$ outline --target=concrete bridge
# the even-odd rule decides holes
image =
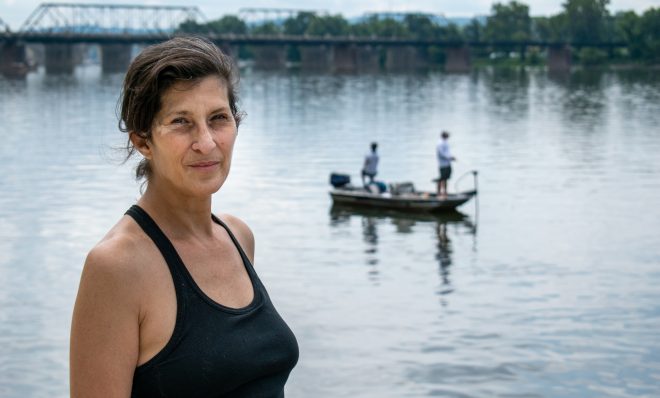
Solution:
[[[203,18],[197,7],[106,5],[48,3],[40,5],[17,32],[0,31],[0,71],[6,75],[20,75],[26,73],[25,45],[44,44],[44,62],[47,73],[72,73],[79,58],[76,54],[76,45],[91,44],[100,46],[101,65],[104,72],[120,72],[125,70],[131,59],[133,45],[155,43],[169,39],[181,23],[187,20],[198,21]],[[254,56],[255,66],[262,68],[280,68],[285,66],[287,50],[293,46],[299,51],[301,68],[344,71],[376,70],[383,67],[389,70],[405,70],[427,67],[430,63],[427,54],[430,47],[441,48],[445,55],[445,70],[452,72],[468,72],[471,65],[471,49],[480,48],[516,50],[523,54],[530,47],[547,49],[547,63],[550,70],[562,70],[570,68],[571,49],[582,47],[610,48],[624,45],[620,43],[558,43],[539,41],[457,41],[345,36],[337,37],[233,35],[218,35],[208,34],[208,38],[233,57],[238,58],[238,46],[248,46]]]

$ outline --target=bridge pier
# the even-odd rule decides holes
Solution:
[[[254,56],[255,66],[256,68],[267,69],[276,69],[285,67],[286,63],[286,50],[284,46],[262,45],[255,45],[251,47]]]
[[[347,44],[340,44],[332,46],[332,66],[335,71],[352,71],[356,70],[357,66],[357,49],[355,45]]]
[[[111,73],[126,72],[131,61],[132,49],[132,45],[128,44],[104,44],[100,46],[102,73]]]
[[[332,48],[326,45],[315,45],[313,46],[300,46],[299,50],[301,58],[300,65],[302,69],[321,70],[329,70],[334,58]]]
[[[387,48],[386,53],[385,68],[388,70],[406,70],[423,68],[428,66],[427,58],[420,48],[418,48],[411,46],[397,46]]]
[[[26,76],[29,70],[26,58],[26,49],[24,44],[20,44],[14,41],[7,41],[5,42],[0,42],[0,73],[6,77],[11,78],[22,78]]]
[[[332,57],[332,66],[335,71],[374,71],[379,69],[379,52],[377,47],[369,46],[360,46],[353,44],[340,45],[333,46]]]
[[[72,74],[76,64],[74,56],[74,46],[67,44],[47,44],[45,47],[45,68],[47,74]]]
[[[446,49],[445,54],[446,55],[444,69],[446,72],[459,73],[469,72],[471,67],[471,62],[470,51],[468,47],[450,47]]]
[[[570,70],[571,64],[571,51],[570,47],[566,46],[552,46],[547,48],[547,66],[550,71],[566,71]]]
[[[128,44],[105,44],[100,46],[101,52],[101,64],[103,73],[111,73],[126,72],[131,61],[132,51],[132,45]]]
[[[356,61],[358,70],[373,71],[377,71],[380,67],[380,51],[379,47],[368,45],[370,46],[361,46],[357,47],[356,56]]]

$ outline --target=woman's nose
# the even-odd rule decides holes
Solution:
[[[192,149],[202,153],[208,153],[214,148],[215,144],[212,132],[209,126],[204,122],[198,129],[195,142],[193,142]]]

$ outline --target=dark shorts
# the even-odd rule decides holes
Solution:
[[[439,170],[440,174],[439,181],[445,181],[449,179],[452,171],[451,166],[446,166],[448,167],[441,167]]]

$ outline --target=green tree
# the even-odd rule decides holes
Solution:
[[[375,26],[376,30],[375,32],[376,36],[382,37],[401,38],[406,38],[410,36],[410,34],[407,29],[405,25],[392,18],[388,17],[378,21]]]
[[[207,25],[211,32],[222,34],[227,34],[231,33],[236,34],[246,34],[248,31],[247,24],[242,20],[236,16],[231,15],[227,15],[217,20],[211,21]]]
[[[643,50],[643,37],[641,33],[641,19],[634,11],[618,12],[614,18],[615,29],[614,34],[614,40],[626,43],[630,57],[634,59],[638,59],[642,58]]]
[[[185,21],[178,27],[178,32],[197,34],[207,34],[211,33],[216,34],[227,34],[231,33],[236,34],[246,34],[248,30],[245,22],[236,16],[228,15],[219,19],[203,24],[199,24],[192,20]]]
[[[311,19],[305,33],[312,36],[343,36],[348,34],[350,30],[349,23],[340,15],[335,15],[333,16],[328,16],[316,17]]]
[[[349,34],[360,37],[364,37],[375,36],[375,31],[374,31],[372,23],[368,21],[362,21],[351,25],[349,28]]]
[[[206,24],[200,24],[193,20],[186,20],[180,24],[176,31],[181,33],[200,34],[204,34],[208,32]]]
[[[411,37],[416,39],[425,40],[436,39],[439,33],[437,24],[434,23],[427,15],[419,14],[409,14],[404,17],[403,24]]]
[[[283,25],[284,33],[288,35],[304,35],[313,19],[317,18],[316,14],[312,12],[300,12],[294,17],[290,17],[285,20]]]
[[[607,7],[610,0],[568,0],[563,5],[569,34],[571,41],[576,42],[588,43],[599,42],[607,40],[607,29],[609,14]]]
[[[565,42],[569,40],[569,34],[566,19],[566,13],[561,13],[556,15],[548,17],[534,17],[532,25],[532,37],[541,41],[552,42]]]
[[[462,31],[462,35],[467,41],[471,41],[478,42],[484,40],[484,27],[478,19],[473,18],[470,23],[464,26]]]
[[[250,33],[256,35],[279,35],[282,31],[281,27],[273,22],[269,21],[256,26],[255,26],[250,29]]]
[[[643,46],[642,53],[643,58],[649,61],[660,61],[660,7],[658,8],[651,8],[645,11],[641,17],[640,26],[640,34],[641,32]]]
[[[366,19],[350,27],[350,33],[356,36],[366,36],[398,38],[405,38],[410,37],[410,33],[404,24],[392,18],[388,17],[382,19],[377,15],[372,15]]]
[[[507,4],[495,3],[492,7],[492,15],[488,17],[485,29],[485,35],[489,40],[498,41],[522,41],[529,40],[531,36],[531,19],[529,15],[529,7],[516,1],[512,1]]]
[[[438,27],[438,38],[449,41],[463,41],[464,37],[459,27],[455,23],[450,23],[449,25],[443,26]]]

